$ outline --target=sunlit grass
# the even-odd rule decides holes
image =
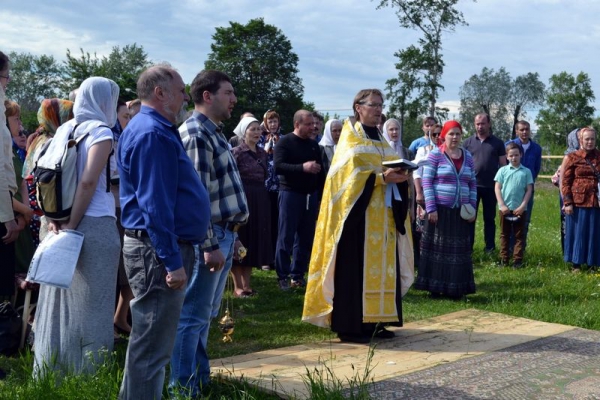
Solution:
[[[557,189],[547,184],[536,187],[535,205],[523,269],[501,268],[497,266],[497,255],[490,256],[482,252],[482,222],[478,221],[475,250],[473,255],[477,293],[468,296],[466,301],[431,299],[426,292],[410,290],[403,302],[404,321],[409,322],[470,308],[474,308],[548,322],[571,325],[596,330],[600,330],[600,273],[589,271],[574,276],[562,259],[559,230],[560,222]],[[236,324],[232,343],[223,343],[215,322],[211,330],[209,341],[209,353],[213,359],[304,343],[317,342],[334,337],[329,330],[318,328],[300,321],[303,303],[303,290],[279,291],[275,272],[254,271],[252,287],[260,293],[253,298],[237,299],[226,296]],[[8,379],[0,382],[0,399],[110,399],[116,397],[122,376],[122,366],[124,358],[124,346],[120,346],[115,354],[92,375],[69,376],[58,385],[51,379],[35,383],[31,378],[32,356],[26,352],[19,358],[0,358],[0,367],[10,372]],[[249,382],[234,383],[225,379],[214,382],[207,394],[210,399],[275,399],[276,397],[260,391]],[[326,359],[321,370],[307,371],[305,381],[313,394],[313,398],[340,398],[342,384],[328,368]],[[356,387],[356,398],[365,398],[364,386],[369,384],[367,371],[358,371],[353,380]],[[499,235],[495,243],[499,247]]]

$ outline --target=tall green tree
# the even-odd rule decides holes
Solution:
[[[440,83],[444,66],[442,51],[442,34],[454,31],[456,26],[467,25],[463,15],[456,7],[459,0],[380,0],[378,8],[389,7],[395,8],[398,19],[401,27],[418,31],[423,35],[418,41],[418,47],[412,46],[396,54],[402,62],[402,55],[406,58],[407,53],[412,55],[413,68],[422,72],[422,95],[428,99],[429,107],[428,114],[434,116],[436,112],[436,104],[439,93],[444,89]]]
[[[548,91],[547,89],[545,107],[539,111],[536,121],[538,128],[538,135],[549,143],[564,145],[569,132],[576,128],[592,124],[595,108],[591,105],[595,98],[589,76],[581,71],[577,76],[563,71],[550,77]]]
[[[80,48],[81,54],[77,57],[73,55],[68,48],[67,51],[65,65],[65,75],[62,87],[66,93],[78,87],[87,78],[93,76],[102,76],[113,80],[120,86],[120,96],[126,101],[131,100],[136,98],[136,85],[138,76],[141,72],[152,64],[142,46],[134,43],[123,47],[114,46],[110,54],[99,59],[96,53],[91,54]]]
[[[512,79],[510,74],[503,66],[497,71],[484,67],[480,74],[473,75],[464,83],[459,92],[461,101],[460,119],[464,126],[472,127],[475,115],[484,112],[491,116],[492,131],[504,140],[515,137],[515,125],[517,121],[526,117],[527,108],[543,103],[545,86],[539,79],[539,73],[528,73]]]
[[[463,126],[474,129],[473,123],[475,115],[482,113],[487,113],[490,117],[492,130],[496,136],[506,139],[509,137],[511,128],[510,121],[510,112],[508,106],[510,100],[512,79],[509,73],[502,67],[497,71],[484,67],[480,74],[473,75],[464,83],[459,92],[461,101],[460,116],[460,120]]]
[[[512,110],[513,120],[513,126],[511,138],[516,138],[516,124],[521,118],[526,116],[526,107],[540,106],[543,104],[545,96],[545,86],[539,78],[539,73],[529,73],[516,77],[512,85],[511,91],[510,106]]]
[[[260,118],[268,109],[275,109],[280,115],[282,124],[289,131],[292,127],[293,114],[304,106],[303,98],[304,88],[298,74],[298,57],[292,48],[292,44],[279,28],[265,23],[262,18],[251,19],[246,25],[231,21],[229,27],[217,27],[216,32],[212,37],[211,51],[205,64],[205,69],[215,69],[227,73],[230,77],[238,99],[237,105],[234,109],[232,117],[226,124],[227,130],[232,131],[243,112],[250,111]]]
[[[21,53],[11,52],[9,56],[11,63],[11,81],[7,88],[7,97],[19,104],[22,110],[36,112],[39,108],[41,100],[45,98],[52,98],[60,95],[60,86],[62,75],[62,66],[51,56],[43,55],[37,56],[30,53]]]
[[[400,123],[400,134],[404,141],[409,139],[405,132],[412,132],[412,129],[405,129],[407,124],[414,125],[419,116],[427,112],[428,105],[426,96],[422,93],[423,83],[419,77],[420,69],[415,67],[413,61],[418,58],[420,50],[413,46],[394,54],[400,61],[395,65],[398,72],[397,77],[386,80],[386,94],[388,105],[388,111],[389,117],[394,117],[398,119]]]

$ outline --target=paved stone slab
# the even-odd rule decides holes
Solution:
[[[389,394],[397,391],[395,387],[406,383],[392,380],[399,376],[446,365],[451,370],[457,361],[476,357],[540,339],[574,330],[573,327],[531,320],[478,310],[470,309],[433,318],[409,323],[402,328],[395,329],[396,339],[377,342],[372,352],[368,345],[341,343],[337,340],[270,350],[262,352],[216,360],[212,362],[213,372],[229,377],[243,378],[283,397],[307,398],[308,392],[305,382],[308,371],[319,374],[326,380],[336,379],[346,384],[355,377],[363,377],[365,368],[370,369],[369,380],[375,382],[386,381],[372,388],[376,391]],[[501,358],[511,356],[511,352],[500,352]],[[396,398],[417,398],[415,393]],[[335,379],[329,375],[328,371],[334,371]]]

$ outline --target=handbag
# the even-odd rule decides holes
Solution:
[[[471,220],[476,215],[476,211],[474,207],[472,205],[468,203],[469,204],[464,204],[461,206],[460,215],[464,220]]]

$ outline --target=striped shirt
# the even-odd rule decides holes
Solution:
[[[428,161],[424,168],[423,172],[422,183],[426,205],[426,211],[429,213],[437,211],[437,204],[451,208],[457,208],[464,204],[470,203],[474,207],[476,206],[477,196],[477,183],[475,174],[473,158],[469,152],[462,149],[465,158],[460,171],[456,171],[454,163],[450,161],[446,155],[437,148],[428,154]]]
[[[213,235],[212,224],[219,222],[233,222],[246,223],[249,213],[247,202],[238,168],[229,148],[228,143],[222,132],[222,126],[218,126],[207,117],[195,110],[193,115],[185,121],[179,129],[180,136],[187,153],[193,164],[200,179],[206,187],[209,194],[211,214],[211,220],[206,240],[200,245],[203,251],[219,250],[218,239]]]

